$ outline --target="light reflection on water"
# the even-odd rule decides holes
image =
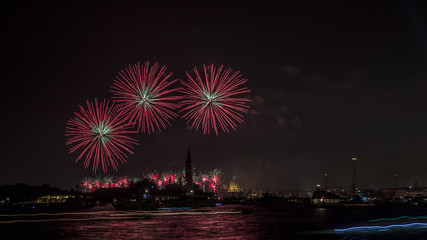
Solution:
[[[258,239],[258,236],[253,235],[254,232],[249,230],[255,228],[257,223],[254,219],[241,215],[177,215],[175,216],[157,216],[150,219],[140,220],[105,221],[89,224],[79,224],[73,227],[77,230],[72,235],[89,239],[97,237],[107,239],[200,239],[212,238],[219,239]],[[70,231],[69,226],[65,226],[66,231]]]
[[[146,218],[144,212],[123,212],[113,211],[93,213],[82,212],[78,214],[60,215],[32,216],[19,217],[19,219],[36,220],[46,220],[50,222],[41,222],[0,224],[1,239],[375,239],[427,239],[427,229],[423,228],[405,229],[399,229],[391,231],[359,232],[340,234],[333,233],[333,228],[344,228],[363,224],[372,219],[383,217],[396,217],[404,215],[410,215],[414,216],[427,215],[427,209],[410,211],[379,209],[314,209],[310,210],[290,209],[278,207],[241,206],[229,205],[206,209],[192,210],[166,210],[150,212],[153,216]],[[17,218],[1,216],[0,221],[13,220]],[[101,218],[108,218],[113,220],[98,220]],[[244,211],[240,214],[235,213],[240,210]],[[100,218],[97,220],[87,220],[92,218]],[[130,217],[140,217],[135,219]]]

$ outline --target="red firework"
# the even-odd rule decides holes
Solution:
[[[66,136],[69,137],[66,143],[68,145],[73,145],[68,152],[72,153],[78,149],[82,149],[76,161],[77,162],[86,154],[84,164],[86,169],[92,161],[94,173],[100,164],[105,173],[110,166],[117,171],[117,166],[126,162],[126,152],[133,154],[131,150],[134,144],[137,144],[137,140],[125,135],[131,133],[135,133],[135,131],[130,130],[132,126],[127,122],[124,116],[117,107],[110,105],[108,100],[99,101],[95,99],[94,103],[87,101],[87,110],[83,106],[79,106],[81,112],[75,112],[75,117],[68,121],[66,129]]]
[[[218,186],[212,182],[209,184],[209,189],[213,192],[217,191],[216,190],[216,186]]]
[[[150,69],[149,62],[145,62],[144,66],[138,63],[121,71],[114,81],[112,87],[113,99],[123,111],[127,114],[130,121],[134,126],[138,124],[138,130],[150,133],[156,128],[161,132],[161,127],[165,128],[171,123],[168,121],[178,116],[173,110],[177,108],[178,104],[174,102],[180,98],[171,94],[178,91],[180,88],[169,88],[171,84],[175,83],[178,79],[169,81],[173,73],[165,74],[166,67],[162,66],[159,71],[159,66],[156,62]]]
[[[208,67],[204,65],[204,74],[202,77],[196,68],[192,69],[196,77],[192,77],[190,73],[186,72],[188,78],[187,82],[181,81],[184,87],[181,91],[184,95],[184,99],[181,103],[184,107],[181,111],[187,112],[182,116],[187,122],[188,125],[191,121],[191,128],[196,128],[196,132],[201,127],[204,133],[210,134],[212,128],[218,136],[218,125],[225,132],[229,133],[229,128],[236,130],[237,123],[243,122],[243,115],[240,113],[246,113],[248,109],[247,103],[252,100],[238,96],[251,91],[246,87],[242,86],[248,80],[243,78],[239,71],[234,72],[230,67],[223,71],[223,66],[217,67],[213,65]]]

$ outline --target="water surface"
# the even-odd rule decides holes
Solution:
[[[362,208],[346,209],[321,208],[315,209],[290,209],[285,207],[275,206],[268,207],[258,206],[227,205],[210,208],[183,210],[164,210],[145,212],[103,211],[95,212],[77,212],[69,214],[25,215],[4,216],[0,214],[0,225],[1,239],[427,239],[427,227],[398,228],[381,231],[360,231],[341,233],[335,233],[334,229],[342,229],[350,227],[368,225],[384,225],[413,222],[413,220],[405,219],[370,222],[369,220],[381,218],[390,218],[402,216],[427,216],[427,209],[418,208],[404,209],[366,209]],[[417,219],[416,222],[427,222],[427,219]]]

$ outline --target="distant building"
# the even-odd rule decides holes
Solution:
[[[386,196],[399,198],[420,196],[427,196],[427,188],[421,187],[401,187],[397,188],[391,188],[378,190],[380,191],[380,195]]]
[[[352,193],[351,189],[345,187],[339,186],[337,187],[332,187],[328,189],[328,192],[332,193],[339,196],[339,197],[343,198],[348,196],[352,194]],[[356,192],[360,190],[356,188]]]
[[[35,202],[36,203],[40,204],[59,203],[65,203],[71,200],[76,198],[76,196],[74,195],[65,195],[59,194],[61,195],[47,195],[39,197]],[[82,197],[81,195],[80,197]]]
[[[241,193],[243,189],[241,187],[236,180],[236,176],[233,176],[232,179],[229,184],[228,188],[228,192],[231,193]]]
[[[322,191],[315,191],[313,194],[313,195],[311,200],[312,204],[321,205],[338,204],[342,202],[341,201],[340,197],[330,192]]]

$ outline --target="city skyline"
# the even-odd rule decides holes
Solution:
[[[184,119],[174,119],[171,126],[155,134],[138,133],[135,137],[140,144],[117,171],[109,170],[106,174],[135,176],[154,169],[178,169],[184,166],[187,146],[191,147],[192,162],[199,169],[221,169],[229,182],[234,175],[242,185],[251,188],[277,190],[305,189],[323,182],[327,173],[327,186],[352,186],[352,158],[357,157],[356,185],[365,188],[395,187],[396,176],[398,186],[424,185],[427,152],[426,148],[427,116],[425,109],[427,81],[427,50],[425,2],[374,3],[369,1],[329,2],[267,2],[254,5],[239,2],[211,4],[201,2],[187,3],[159,1],[130,6],[122,2],[95,3],[21,2],[2,2],[2,80],[1,156],[0,185],[22,183],[33,185],[47,184],[65,189],[73,188],[84,176],[92,175],[91,168],[84,169],[83,162],[75,163],[76,155],[69,154],[65,134],[66,123],[86,100],[111,98],[110,86],[120,70],[131,64],[148,61],[166,65],[176,79],[186,80],[186,71],[209,64],[223,65],[240,71],[248,81],[250,109],[234,132],[208,135],[189,129]]]

